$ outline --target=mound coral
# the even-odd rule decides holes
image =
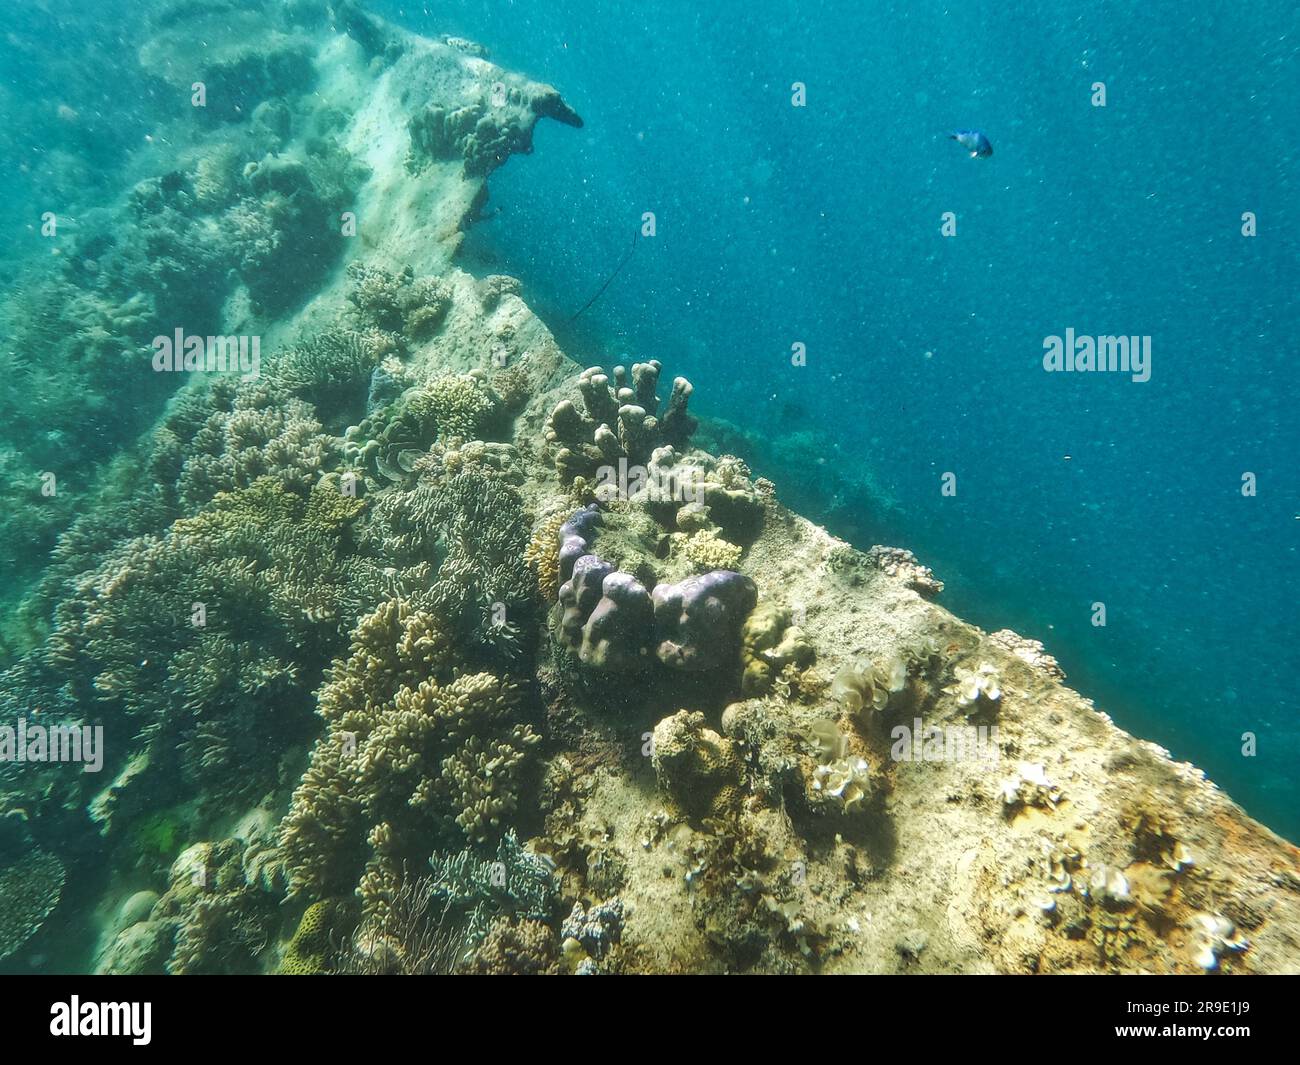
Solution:
[[[169,887],[154,906],[145,924],[153,927],[155,935],[145,938],[161,947],[169,947],[165,963],[166,972],[173,975],[226,973],[248,971],[266,948],[278,923],[278,891],[269,891],[250,871],[246,861],[253,849],[237,838],[213,842],[200,842],[186,849],[174,862],[169,873]],[[139,937],[141,930],[138,925],[122,933],[129,938]]]
[[[328,972],[339,945],[335,937],[338,925],[347,920],[347,906],[336,899],[323,899],[307,907],[293,936],[282,954],[279,972],[285,975],[317,975]]]
[[[671,668],[684,671],[698,671],[716,668],[718,663],[734,660],[739,652],[741,627],[758,600],[756,586],[750,578],[734,571],[717,570],[689,578],[675,585],[657,585],[652,594],[656,635],[656,654],[660,661]]]
[[[598,670],[638,670],[651,663],[651,653],[666,667],[696,673],[722,666],[727,672],[739,651],[741,626],[757,600],[756,587],[751,579],[732,570],[715,570],[689,577],[677,584],[659,583],[651,593],[642,581],[591,552],[604,517],[594,503],[575,512],[558,529],[559,610],[556,630],[560,643],[576,654],[583,664]]]
[[[749,697],[766,693],[789,666],[801,670],[810,665],[816,655],[801,628],[792,624],[791,610],[771,601],[759,604],[749,616],[742,629],[742,695]]]
[[[707,728],[703,713],[683,710],[660,721],[653,731],[652,763],[660,786],[686,811],[694,817],[722,816],[736,809],[740,801],[741,763],[732,741]]]

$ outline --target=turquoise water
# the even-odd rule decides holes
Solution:
[[[1300,512],[1296,418],[1297,121],[1300,117],[1300,16],[1293,4],[1046,4],[830,3],[708,4],[601,5],[568,0],[377,6],[401,22],[490,42],[493,59],[559,86],[587,122],[584,131],[538,128],[538,158],[493,176],[491,218],[472,232],[471,253],[524,279],[529,295],[577,358],[594,362],[615,352],[661,356],[696,382],[700,408],[763,437],[756,463],[808,514],[858,543],[890,542],[911,547],[948,582],[944,603],[989,630],[1006,626],[1044,641],[1078,687],[1126,728],[1201,766],[1254,814],[1293,839],[1300,835],[1296,545]],[[1043,339],[1067,330],[1152,337],[1152,378],[1044,373]],[[645,210],[658,224],[594,307],[569,328],[564,323],[610,275]],[[974,161],[943,134],[963,126],[984,129],[996,152]],[[792,343],[807,344],[807,367],[790,367]],[[940,496],[942,473],[957,474],[957,496]],[[807,107],[791,107],[792,83],[807,85]],[[957,236],[940,236],[943,212],[957,215]],[[1256,474],[1258,495],[1242,497],[1243,473]],[[1241,235],[1246,211],[1257,216],[1257,237]],[[1257,755],[1243,758],[1243,734],[1256,734]],[[1092,625],[1094,602],[1106,604],[1106,627]],[[1105,83],[1106,106],[1092,106],[1094,82]],[[817,434],[810,451],[795,446],[805,432]]]
[[[657,359],[695,383],[696,443],[744,456],[784,503],[864,549],[876,543],[913,549],[947,583],[941,603],[989,631],[1008,628],[1046,643],[1072,684],[1131,732],[1196,763],[1258,819],[1300,839],[1297,127],[1300,127],[1300,11],[1262,1],[1246,10],[1224,5],[480,1],[366,6],[417,32],[482,41],[496,62],[553,85],[586,121],[538,124],[533,159],[512,159],[493,175],[460,263],[474,274],[510,273],[562,347],[584,365]],[[283,416],[289,486],[254,492],[215,459],[225,457],[234,385],[166,404],[177,384],[164,374],[135,374],[142,343],[182,322],[187,333],[222,332],[223,302],[237,292],[276,319],[308,299],[343,256],[311,223],[351,207],[360,178],[333,137],[347,116],[311,107],[288,91],[287,122],[310,121],[307,166],[275,168],[274,106],[255,119],[236,106],[189,129],[176,120],[178,80],[130,63],[163,4],[116,0],[9,5],[0,44],[0,721],[105,718],[110,726],[109,776],[154,760],[122,786],[0,764],[0,897],[41,893],[13,888],[15,869],[43,883],[61,909],[6,971],[84,969],[108,912],[138,925],[183,849],[209,837],[224,846],[227,814],[266,804],[245,835],[270,840],[319,729],[314,693],[354,622],[442,551],[448,531],[394,553],[383,522],[345,504],[313,511],[325,437],[372,414],[395,471],[407,449],[399,385],[343,342],[294,344],[326,426],[288,409],[277,395],[249,419],[279,443]],[[367,329],[366,345],[436,317],[437,281],[373,273],[340,321]],[[1047,373],[1043,353],[1056,336],[1129,336],[1150,346],[1147,373]],[[267,887],[235,938],[250,970],[272,935],[294,930]],[[501,491],[481,511],[505,514],[503,581],[528,568],[520,559],[536,515]],[[468,662],[527,666],[536,647],[470,627]],[[187,582],[232,608],[196,635]],[[366,284],[397,293],[398,325],[365,318]],[[995,149],[975,159],[948,136],[952,130],[983,130]],[[323,0],[285,0],[302,24],[329,25]],[[520,842],[542,827],[531,798],[520,808]],[[228,515],[213,499],[227,479],[243,493]],[[180,22],[224,0],[178,0]],[[547,675],[521,715],[540,718]],[[45,212],[58,211],[60,239],[41,235]],[[59,492],[45,496],[37,484],[57,471]],[[493,435],[486,413],[465,432]]]

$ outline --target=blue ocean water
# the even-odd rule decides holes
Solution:
[[[789,501],[862,547],[878,542],[911,547],[946,580],[945,605],[987,629],[1007,627],[1044,641],[1078,687],[1126,728],[1200,765],[1252,813],[1291,838],[1300,837],[1297,591],[1297,262],[1297,123],[1300,117],[1300,11],[1291,3],[1222,4],[828,2],[598,4],[585,0],[476,0],[424,6],[379,2],[375,10],[423,32],[459,34],[488,44],[495,60],[558,86],[587,121],[584,131],[539,126],[536,159],[512,162],[493,177],[490,218],[473,230],[468,251],[476,263],[522,277],[528,296],[576,358],[656,357],[697,384],[698,408],[760,437],[755,463]],[[1151,378],[1043,372],[1043,339],[1066,332],[1151,336]],[[657,224],[598,302],[571,326],[567,320],[611,274],[646,210]],[[996,152],[973,160],[944,134],[965,127],[985,130]],[[957,495],[940,495],[942,474],[956,474]],[[807,366],[790,365],[794,343],[806,345]],[[956,215],[956,236],[940,235],[945,211]],[[791,106],[794,83],[806,85],[806,107]],[[1255,215],[1258,236],[1243,236],[1244,213]],[[1244,474],[1256,476],[1257,495],[1242,495]]]

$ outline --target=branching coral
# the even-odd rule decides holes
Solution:
[[[229,795],[235,786],[256,793],[274,781],[280,750],[265,741],[266,722],[274,720],[284,741],[309,722],[309,704],[297,678],[311,674],[340,647],[355,617],[380,599],[388,581],[378,565],[352,554],[351,527],[366,504],[341,494],[337,482],[321,481],[306,500],[267,477],[235,492],[221,493],[195,516],[180,520],[160,536],[137,537],[110,551],[99,565],[70,581],[68,594],[58,603],[43,657],[65,677],[69,691],[141,737],[157,771],[178,764],[183,776],[211,796]]]
[[[316,481],[331,456],[332,444],[315,418],[311,407],[301,400],[284,398],[268,383],[253,382],[241,385],[221,378],[212,386],[211,403],[213,410],[194,435],[177,481],[177,491],[182,505],[191,511],[222,491],[248,487],[259,478],[269,476],[281,484],[304,494]]]
[[[348,891],[356,885],[370,854],[363,895],[375,897],[419,847],[430,838],[484,840],[500,835],[506,817],[517,807],[530,750],[539,739],[529,726],[518,720],[521,696],[516,686],[487,673],[456,675],[453,631],[442,619],[395,599],[386,602],[359,622],[348,657],[335,662],[319,695],[318,708],[327,725],[283,825],[282,836],[295,890],[319,897]]]
[[[445,283],[432,276],[417,277],[409,266],[396,276],[383,268],[354,262],[349,267],[348,273],[352,283],[348,296],[358,321],[362,326],[393,338],[394,345],[399,349],[405,348],[407,340],[422,340],[433,334],[446,316],[452,301],[451,290]]]
[[[521,918],[539,921],[548,920],[557,890],[553,862],[522,847],[513,829],[499,841],[494,860],[484,860],[470,850],[447,854],[435,854],[431,857],[433,896],[464,922],[466,943],[473,950],[483,941],[492,923],[503,918]]]
[[[441,438],[458,437],[467,440],[480,439],[490,430],[500,414],[500,402],[491,389],[484,375],[479,371],[471,371],[465,374],[444,376],[436,379],[428,386],[430,406]]]
[[[329,329],[304,339],[282,355],[273,370],[273,377],[290,391],[311,402],[320,417],[331,422],[361,409],[366,399],[369,382],[382,354],[372,337],[351,330]]]
[[[661,365],[657,360],[632,365],[630,377],[624,366],[614,367],[614,384],[599,366],[584,370],[577,380],[585,411],[581,413],[571,401],[564,400],[554,408],[546,425],[545,439],[552,449],[556,469],[563,483],[570,484],[578,477],[591,481],[601,467],[618,467],[619,459],[633,465],[647,467],[655,449],[664,445],[684,447],[697,425],[686,409],[693,388],[685,378],[676,378],[666,408],[659,416],[660,399],[656,394]]]
[[[740,562],[743,552],[741,548],[720,537],[713,530],[700,530],[691,534],[682,545],[682,554],[700,573],[713,569],[734,569]]]
[[[65,880],[64,864],[49,851],[33,848],[0,869],[0,960],[10,956],[38,931],[60,900]]]
[[[473,646],[506,663],[515,661],[528,649],[535,608],[533,577],[524,558],[528,537],[528,523],[520,495],[500,478],[477,471],[459,474],[442,483],[422,483],[410,492],[390,492],[376,505],[376,520],[368,535],[378,543],[378,553],[401,564],[438,559],[437,579],[425,598]]]
[[[537,580],[538,594],[541,602],[553,602],[557,597],[560,580],[559,541],[560,530],[567,520],[565,513],[561,510],[547,517],[535,527],[525,550],[525,559]]]

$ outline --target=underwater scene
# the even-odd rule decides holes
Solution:
[[[0,975],[1273,974],[1300,970],[1300,557],[1300,433],[1298,429],[1300,10],[1294,4],[724,0],[445,0],[33,0],[4,5],[0,80]]]

